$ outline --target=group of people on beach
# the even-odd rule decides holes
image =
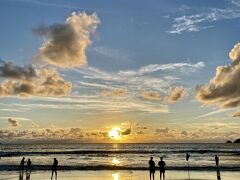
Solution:
[[[163,162],[163,157],[160,157],[160,161],[158,163],[160,174],[160,180],[162,180],[162,176],[163,178],[163,180],[165,180],[165,168],[166,164],[164,160]],[[154,159],[153,161],[153,157],[151,157],[149,161],[149,168],[150,176],[150,180],[152,179],[154,180],[155,168],[156,170]],[[221,179],[220,174],[219,167],[218,169],[219,165],[219,159],[218,155],[215,155],[215,161],[217,169],[217,179],[219,180]],[[188,163],[190,156],[190,154],[188,153],[186,153],[186,160]],[[189,163],[188,165],[188,176],[189,174]]]
[[[25,157],[23,157],[20,163],[20,169],[19,174],[20,172],[20,177],[24,176],[23,175],[23,174],[25,167],[25,162],[27,166],[26,167],[26,179],[30,179],[30,176],[32,168],[32,163],[30,159],[29,158],[26,162],[25,159]],[[53,177],[54,172],[55,174],[55,178],[57,178],[58,161],[56,158],[55,158],[54,158],[52,167],[52,171],[51,180]]]
[[[164,160],[163,162],[163,157],[160,157],[160,161],[158,162],[160,173],[160,179],[162,179],[162,175],[164,180],[165,180],[165,168],[166,164]],[[153,179],[154,180],[155,168],[155,162],[153,161],[153,157],[151,157],[149,161],[150,178],[150,180],[151,180],[152,177]]]
[[[25,157],[23,157],[20,163],[20,169],[19,174],[20,172],[20,177],[23,177],[23,173],[25,168],[25,162],[26,164],[26,179],[30,179],[30,176],[32,168],[32,163],[30,159],[29,158],[26,162],[25,159]],[[162,180],[162,176],[163,178],[163,180],[165,180],[165,170],[166,164],[162,157],[160,157],[160,161],[158,163],[160,174],[160,180]],[[154,159],[153,161],[153,157],[151,157],[148,163],[149,163],[150,179],[150,180],[152,179],[154,180],[155,168],[156,170]],[[52,168],[52,172],[51,178],[52,180],[53,176],[55,172],[55,178],[57,178],[58,162],[59,161],[55,158],[54,158]],[[219,166],[219,158],[216,154],[215,156],[215,160],[216,166],[218,168]],[[186,153],[186,160],[188,163],[190,156],[190,154],[188,153]],[[218,179],[219,180],[221,179],[220,174],[220,172],[217,168],[217,173]],[[188,171],[189,173],[189,168]]]

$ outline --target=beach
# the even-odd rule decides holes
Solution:
[[[220,171],[221,179],[232,180],[239,180],[240,174],[239,156],[240,148],[240,144],[56,144],[36,145],[2,145],[0,165],[0,180],[11,179],[21,179],[18,172],[19,168],[19,164],[22,158],[31,159],[32,163],[32,172],[29,178],[34,180],[43,179],[50,179],[53,158],[57,158],[59,163],[58,172],[58,179],[64,179],[109,180],[149,180],[148,163],[151,156],[157,165],[159,157],[163,157],[166,164],[166,179],[171,180],[178,180],[189,179],[187,170],[190,169],[190,179],[195,180],[206,180],[217,179],[216,166],[214,156],[218,155],[220,159],[220,163],[219,167]],[[155,179],[159,179],[158,165],[156,167]],[[186,152],[191,153],[188,163],[185,158]],[[26,174],[25,172],[22,179],[26,179]]]
[[[103,170],[101,171],[59,171],[58,174],[58,180],[76,180],[80,179],[85,180],[149,180],[149,176],[148,171],[111,171]],[[191,171],[190,174],[190,179],[193,180],[216,180],[217,178],[216,172],[212,171]],[[187,171],[175,171],[171,170],[166,172],[166,180],[189,180],[188,173]],[[51,173],[50,171],[33,171],[30,176],[29,180],[31,179],[34,180],[45,180],[50,179]],[[0,174],[0,180],[11,180],[20,179],[17,171],[10,171],[12,172],[5,171],[1,171]],[[240,174],[240,172],[224,171],[225,172],[221,172],[221,179],[224,180],[239,180]],[[155,180],[159,180],[159,172],[155,172]],[[26,179],[25,173],[23,179]]]

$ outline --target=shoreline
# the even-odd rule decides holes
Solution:
[[[123,170],[142,171],[146,171],[150,169],[147,167],[134,167],[114,166],[104,166],[98,165],[100,166],[59,166],[58,169],[60,171],[93,171],[116,170],[120,170],[125,171]],[[215,171],[217,170],[217,167],[210,166],[206,166],[204,167],[166,167],[166,170],[177,171],[188,171],[186,170],[195,171]],[[35,171],[50,171],[52,167],[52,165],[32,165],[32,170]],[[0,165],[0,171],[18,171],[19,169],[19,165]],[[240,171],[240,167],[233,167],[219,166],[218,169],[221,171]],[[158,169],[159,168],[156,168],[156,172]]]
[[[125,170],[121,171],[113,170],[91,171],[82,171],[59,171],[57,179],[66,180],[77,180],[81,179],[86,180],[140,180],[138,179],[145,180],[149,180],[149,171],[129,171]],[[223,179],[232,180],[239,180],[240,172],[232,172],[228,171],[222,172],[218,174],[212,171],[190,171],[189,175],[187,171],[174,171],[170,170],[165,173],[166,179],[171,180],[186,180],[190,179],[197,180],[216,180],[218,176]],[[0,180],[16,180],[21,178],[24,179],[28,177],[28,179],[35,179],[48,180],[51,176],[51,171],[32,171],[32,173],[28,173],[24,172],[21,176],[18,171],[0,171]],[[159,172],[155,173],[156,180],[160,179],[159,178]]]

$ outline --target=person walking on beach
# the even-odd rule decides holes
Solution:
[[[155,166],[155,162],[153,161],[153,157],[151,157],[150,161],[149,159],[149,164],[150,176],[150,180],[151,180],[151,177],[153,177],[153,180],[154,180]]]
[[[26,163],[25,158],[26,157],[23,157],[20,163],[20,170],[23,174],[24,168],[24,164]]]
[[[215,161],[217,168],[219,165],[219,159],[218,155],[215,155]]]
[[[54,161],[52,167],[52,173],[51,180],[53,177],[54,171],[55,173],[55,178],[57,178],[57,174],[58,162],[56,158],[54,158]]]
[[[32,163],[30,159],[28,159],[27,164],[27,166],[26,171],[30,171],[31,173],[31,165]]]
[[[160,161],[158,162],[160,173],[160,180],[162,179],[162,174],[163,176],[163,180],[165,180],[165,168],[166,164],[164,160],[163,162],[163,157],[160,157]]]

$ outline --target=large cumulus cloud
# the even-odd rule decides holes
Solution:
[[[13,96],[64,96],[70,94],[72,87],[72,83],[64,80],[60,75],[57,70],[53,68],[49,68],[33,69],[34,73],[28,73],[26,77],[26,75],[20,75],[25,72],[23,67],[19,67],[15,65],[11,65],[11,66],[16,68],[11,69],[11,73],[9,74],[15,74],[14,78],[18,78],[16,79],[7,79],[3,81],[0,85],[0,97]],[[3,75],[4,78],[7,75]],[[17,74],[19,73],[17,72],[23,72],[21,73]],[[19,70],[23,70],[24,71],[19,71]],[[0,77],[2,77],[1,73]],[[3,72],[5,72],[4,69]]]
[[[217,67],[215,76],[211,79],[208,85],[201,85],[197,86],[196,90],[197,92],[196,96],[197,100],[198,100],[206,105],[215,105],[221,108],[234,107],[236,107],[240,105],[240,43],[239,43],[234,46],[234,48],[230,51],[229,56],[232,61],[232,65],[221,66]]]
[[[33,66],[31,65],[27,65],[23,67],[15,65],[15,64],[9,61],[6,61],[0,60],[0,77],[10,78],[21,79],[25,79],[27,80],[35,77],[36,76],[36,72]]]
[[[35,59],[43,61],[48,65],[53,65],[64,68],[78,67],[87,63],[85,50],[91,44],[90,34],[95,32],[97,26],[100,22],[96,14],[88,15],[85,13],[74,13],[69,16],[64,24],[57,24],[49,26],[41,26],[33,30],[34,33],[44,37],[44,42]],[[0,78],[2,78],[0,85],[0,97],[13,96],[65,96],[70,94],[72,89],[72,83],[64,80],[56,69],[47,67],[39,68],[39,66],[27,65],[23,67],[15,64],[9,61],[4,61],[0,60]]]
[[[35,59],[39,60],[44,61],[49,64],[56,65],[54,66],[65,68],[74,67],[78,67],[87,63],[86,52],[86,48],[90,45],[91,41],[90,38],[90,34],[95,32],[97,26],[100,22],[96,14],[88,15],[85,13],[74,13],[69,16],[64,24],[56,24],[49,26],[45,26],[43,25],[33,30],[34,33],[43,37],[44,37],[44,42],[42,46],[39,50],[39,52]]]

